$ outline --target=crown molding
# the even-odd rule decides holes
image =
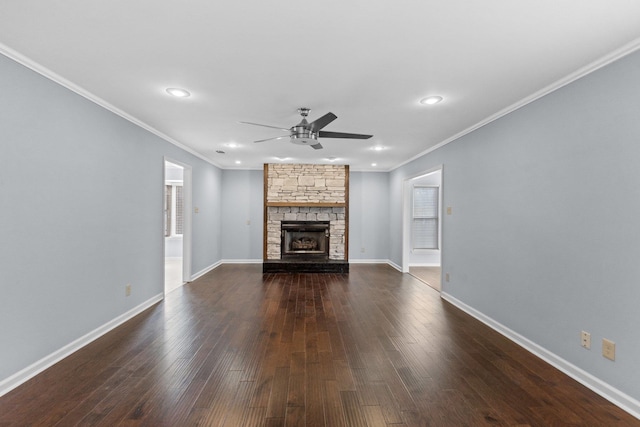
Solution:
[[[505,108],[464,130],[425,150],[392,168],[389,171],[395,170],[460,138],[496,120],[529,104],[583,77],[620,59],[640,49],[640,37],[613,51],[608,54],[560,79],[536,92]]]
[[[76,84],[16,51],[5,45],[0,42],[0,53],[18,63],[52,81],[79,95],[105,109],[119,116],[141,128],[189,153],[216,167],[223,169],[221,166],[196,151],[165,134],[144,122],[136,118]]]

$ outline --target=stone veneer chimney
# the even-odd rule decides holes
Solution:
[[[264,241],[263,256],[264,260],[279,260],[281,256],[280,248],[281,240],[281,221],[330,221],[329,259],[334,260],[346,260],[348,252],[348,209],[349,167],[345,165],[278,164],[264,164],[264,171],[264,211]]]

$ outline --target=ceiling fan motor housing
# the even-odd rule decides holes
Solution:
[[[310,145],[317,144],[317,133],[312,132],[302,122],[300,124],[291,128],[291,142],[295,144],[304,145]]]

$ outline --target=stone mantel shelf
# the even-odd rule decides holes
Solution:
[[[293,201],[291,202],[267,202],[266,205],[268,207],[346,207],[346,203],[325,203],[303,202],[297,202]]]

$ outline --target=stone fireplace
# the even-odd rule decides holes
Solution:
[[[264,253],[263,272],[275,271],[348,272],[348,263],[346,259],[348,251],[348,166],[335,165],[264,164],[265,195],[264,218]]]

